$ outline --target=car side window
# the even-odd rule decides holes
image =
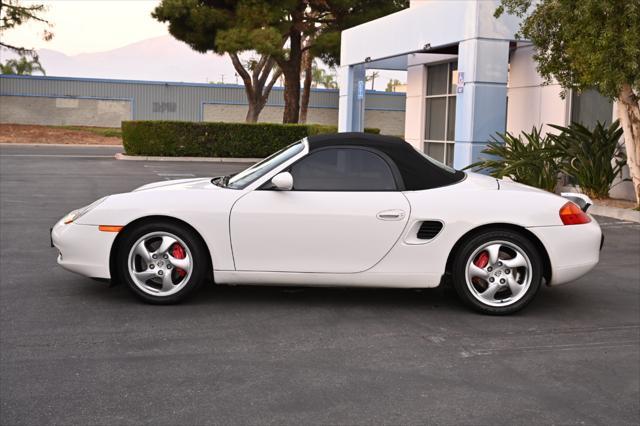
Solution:
[[[369,150],[349,147],[350,148],[327,148],[312,153],[291,167],[294,184],[293,189],[299,191],[392,191],[398,189],[390,166],[381,156]]]

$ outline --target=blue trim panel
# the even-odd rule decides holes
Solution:
[[[244,89],[244,85],[228,84],[195,83],[183,82],[170,82],[142,80],[114,79],[70,77],[21,75],[0,75],[0,78],[15,79],[38,80],[68,81],[85,82],[111,83],[118,84],[140,84],[168,86],[206,87],[211,88],[233,88]],[[386,96],[406,96],[406,93],[381,91],[375,90],[366,90],[365,94],[376,94]],[[339,89],[311,88],[311,92],[333,92],[337,93]],[[284,91],[284,88],[278,86],[271,89],[275,91]]]
[[[34,80],[72,81],[79,82],[109,83],[116,84],[139,84],[148,85],[171,86],[181,86],[207,88],[236,88],[244,90],[244,85],[228,84],[195,83],[183,82],[168,82],[160,81],[138,80],[116,79],[92,78],[70,77],[44,76],[12,75],[0,75],[0,78],[8,78]],[[338,92],[338,89],[332,89],[312,88],[311,91],[326,92]],[[275,87],[271,90],[279,91],[283,91],[284,87]]]
[[[104,100],[130,101],[131,101],[135,98],[120,98],[102,97],[82,96],[78,96],[72,95],[74,96],[56,95],[26,94],[18,93],[16,94],[0,93],[0,96],[28,97],[56,98],[81,99]]]

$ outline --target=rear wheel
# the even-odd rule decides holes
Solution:
[[[168,304],[180,302],[191,293],[202,285],[206,278],[209,264],[206,248],[200,239],[191,231],[174,223],[166,222],[157,222],[144,224],[132,230],[125,236],[118,254],[118,269],[122,280],[126,282],[135,295],[147,302],[157,304]]]
[[[466,304],[483,313],[499,315],[516,312],[531,302],[540,288],[543,276],[542,258],[534,244],[521,234],[508,230],[498,230],[485,232],[470,239],[463,244],[456,257],[453,268],[453,281],[457,294]]]

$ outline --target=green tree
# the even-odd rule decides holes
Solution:
[[[151,14],[155,19],[169,24],[169,31],[175,38],[184,42],[196,51],[203,53],[210,51],[219,54],[228,53],[235,69],[243,82],[249,106],[246,117],[246,122],[256,122],[268,99],[270,93],[281,74],[274,59],[267,51],[267,46],[262,46],[259,53],[244,61],[240,58],[243,52],[253,50],[247,45],[235,43],[227,39],[227,33],[234,28],[246,28],[244,21],[252,16],[249,1],[173,0],[163,0]],[[247,34],[247,39],[261,44],[257,34]]]
[[[312,77],[313,87],[317,89],[318,85],[323,83],[325,76],[325,71],[314,63],[312,69],[312,74],[311,72]]]
[[[53,33],[49,30],[53,25],[41,16],[46,11],[46,7],[41,4],[24,4],[19,0],[0,0],[0,50],[7,49],[20,55],[19,60],[12,59],[0,65],[3,74],[30,74],[33,72],[41,72],[45,74],[34,49],[6,43],[3,38],[5,32],[28,22],[33,21],[39,22],[45,25],[46,27],[42,35],[43,39],[47,41],[53,37]]]
[[[400,80],[396,79],[392,79],[387,82],[387,85],[385,89],[386,92],[395,92],[398,85],[402,85],[403,84]]]
[[[9,30],[31,21],[36,21],[46,25],[47,28],[51,28],[51,23],[42,17],[42,13],[46,12],[46,7],[41,4],[31,4],[25,5],[19,0],[0,0],[0,47],[3,47],[22,55],[36,56],[35,51],[26,47],[9,44],[3,41],[2,36],[5,32]],[[43,39],[48,41],[53,37],[53,33],[46,28],[42,35]]]
[[[275,63],[284,76],[284,95],[285,103],[283,122],[294,123],[299,121],[301,86],[300,82],[304,52],[309,51],[313,57],[319,57],[332,65],[339,59],[340,32],[347,28],[396,11],[408,5],[408,0],[168,0],[163,0],[152,15],[160,21],[169,23],[169,31],[175,37],[186,42],[194,49],[203,52],[229,53],[236,68],[246,84],[251,81],[251,77],[236,66],[234,55],[246,51],[256,51],[265,64]]]
[[[522,18],[518,35],[533,42],[538,71],[548,82],[555,80],[565,89],[582,90],[594,87],[602,94],[618,102],[618,113],[623,128],[628,164],[637,200],[640,205],[640,0],[542,0],[535,2],[528,0],[502,0],[496,12],[496,17],[506,12]]]
[[[27,58],[26,56],[22,56],[18,59],[13,59],[9,60],[4,64],[0,64],[0,70],[1,74],[24,75],[31,75],[35,72],[39,72],[46,76],[46,74],[37,57],[35,58]]]
[[[328,72],[314,64],[312,70],[312,77],[313,87],[316,88],[321,85],[325,88],[330,89],[337,89],[337,84],[334,74]]]
[[[335,75],[330,73],[325,73],[324,77],[321,84],[326,88],[329,89],[338,89],[338,84],[336,80],[335,79]]]

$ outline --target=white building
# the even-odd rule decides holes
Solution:
[[[477,160],[490,137],[506,130],[515,134],[542,126],[549,131],[548,124],[567,125],[574,120],[591,126],[597,120],[611,122],[615,119],[614,105],[594,91],[560,97],[561,88],[556,84],[545,85],[537,72],[530,43],[515,39],[520,19],[505,14],[497,20],[494,16],[499,0],[412,0],[410,8],[342,32],[339,114],[339,130],[344,131],[361,131],[365,124],[363,111],[366,102],[364,87],[366,69],[407,70],[407,91],[404,139],[435,158],[460,169]],[[615,197],[634,197],[631,186],[617,185],[611,195]]]

